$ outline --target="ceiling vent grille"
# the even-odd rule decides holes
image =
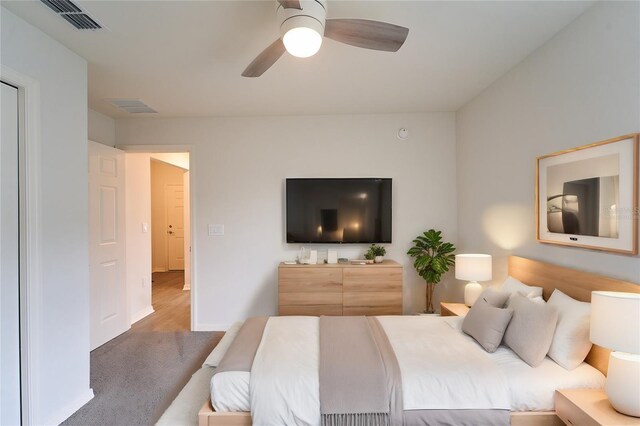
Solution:
[[[157,113],[157,111],[150,107],[146,104],[140,100],[136,99],[106,99],[106,101],[115,106],[127,112],[132,114],[147,113]]]
[[[68,0],[42,0],[40,1],[76,28],[82,30],[95,30],[103,28],[95,19],[90,16],[74,3]]]

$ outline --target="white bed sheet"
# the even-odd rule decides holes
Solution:
[[[492,354],[488,354],[495,362],[507,378],[509,388],[511,404],[511,411],[555,411],[554,392],[557,389],[586,388],[604,388],[605,377],[602,373],[590,365],[585,363],[570,371],[565,369],[548,357],[543,360],[542,364],[534,368],[528,365],[507,347],[501,346]],[[447,317],[442,319],[461,333],[466,339],[475,342],[475,340],[461,331],[462,317]]]
[[[528,365],[509,349],[501,346],[494,354],[488,354],[490,358],[494,360],[500,370],[507,379],[509,390],[511,411],[554,411],[553,397],[555,389],[582,388],[603,388],[605,379],[604,375],[590,365],[584,363],[572,371],[568,371],[547,357],[540,366],[533,368]],[[250,372],[224,372],[214,376],[211,381],[212,401],[217,411],[250,411]],[[462,334],[461,325],[463,318],[459,317],[422,317],[426,320],[436,320],[440,318]],[[464,338],[474,342],[472,338],[464,334]],[[404,317],[408,319],[417,317]]]

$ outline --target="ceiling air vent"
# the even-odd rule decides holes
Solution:
[[[157,113],[157,111],[150,107],[140,100],[136,99],[106,99],[106,101],[115,106],[129,113],[135,114],[140,113]]]
[[[78,6],[74,3],[68,0],[41,0],[41,2],[47,6],[64,19],[78,29],[83,30],[95,30],[103,28],[95,19],[90,16]]]

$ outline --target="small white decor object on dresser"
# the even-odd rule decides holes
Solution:
[[[592,342],[614,351],[610,355],[605,391],[611,404],[618,412],[640,418],[640,294],[619,292],[599,291],[593,291],[591,302],[591,320],[590,337]]]
[[[455,279],[470,281],[465,287],[464,301],[467,306],[472,306],[482,292],[483,288],[477,281],[488,281],[492,279],[492,259],[491,255],[483,254],[461,254],[455,256]]]

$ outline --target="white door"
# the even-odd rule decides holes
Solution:
[[[91,314],[90,341],[92,350],[131,328],[126,300],[126,281],[125,256],[124,155],[123,151],[90,141],[89,146],[89,210],[90,260]]]
[[[167,185],[166,190],[167,219],[168,265],[168,270],[184,270],[184,189],[183,185]]]
[[[0,177],[0,425],[19,425],[21,420],[20,380],[19,295],[19,225],[18,154],[18,90],[14,87],[1,82],[1,94]]]
[[[184,173],[183,181],[184,201],[184,282],[185,280],[184,290],[190,290],[191,280],[191,250],[190,227],[190,172],[188,171]]]

